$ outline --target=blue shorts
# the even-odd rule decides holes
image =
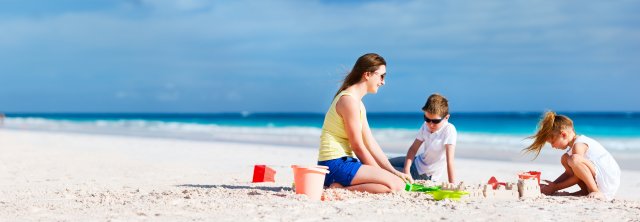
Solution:
[[[351,186],[351,183],[357,172],[362,165],[360,161],[354,158],[345,156],[340,158],[330,160],[322,161],[318,161],[318,165],[326,166],[329,167],[329,174],[326,175],[324,183],[324,186],[329,186],[333,183],[337,182],[343,186]]]

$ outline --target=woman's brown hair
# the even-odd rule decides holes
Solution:
[[[386,64],[385,59],[381,56],[377,54],[373,53],[367,53],[358,58],[352,69],[346,76],[343,81],[342,85],[337,92],[335,96],[337,96],[340,92],[353,85],[357,83],[361,80],[363,73],[368,72],[373,72],[377,70],[381,66]]]

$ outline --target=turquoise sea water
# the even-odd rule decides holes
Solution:
[[[54,113],[46,114],[8,113],[3,127],[17,129],[56,130],[95,133],[107,133],[150,136],[166,136],[189,139],[203,139],[315,146],[325,115],[320,113],[246,113],[193,114],[95,113],[74,114]],[[452,113],[450,120],[456,127],[459,133],[458,141],[464,142],[522,147],[524,138],[534,133],[542,113]],[[619,150],[640,150],[640,113],[561,113],[573,119],[578,133],[599,139],[610,149]],[[389,146],[404,149],[412,140],[423,122],[422,113],[368,113],[368,119],[377,140]]]
[[[139,121],[211,125],[235,127],[302,127],[321,128],[324,118],[324,114],[314,113],[254,113],[190,114],[101,114],[97,113],[75,114],[17,114],[6,114],[9,119],[35,119],[65,121],[83,123],[102,121]],[[538,113],[453,113],[449,121],[454,124],[460,132],[482,133],[512,135],[527,135],[535,132],[536,125],[542,114]],[[561,113],[572,118],[579,133],[596,136],[617,137],[640,137],[640,113]],[[368,113],[369,125],[374,129],[395,129],[416,130],[422,125],[422,113]]]

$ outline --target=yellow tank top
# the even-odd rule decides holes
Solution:
[[[346,156],[354,157],[353,152],[350,146],[343,119],[336,111],[336,106],[337,102],[343,95],[348,96],[352,95],[347,91],[341,91],[334,99],[330,107],[325,116],[320,139],[320,146],[319,150],[318,161],[322,161],[334,159]],[[364,106],[362,102],[360,104],[360,117],[361,123],[364,118]]]

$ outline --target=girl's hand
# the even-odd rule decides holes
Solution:
[[[541,192],[546,195],[550,195],[556,192],[557,191],[555,183],[548,180],[542,180],[548,184],[540,184]]]

